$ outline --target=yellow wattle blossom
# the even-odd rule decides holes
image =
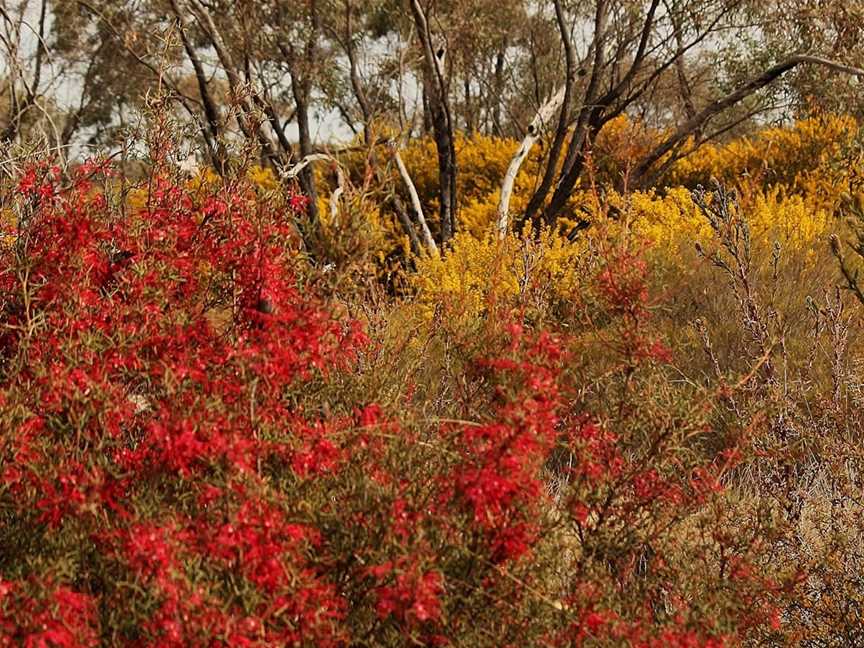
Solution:
[[[800,195],[792,195],[784,196],[782,190],[776,188],[757,196],[747,211],[747,218],[754,236],[766,243],[778,242],[786,249],[807,249],[824,238],[834,228],[839,224],[835,218],[825,210],[817,207]]]
[[[281,188],[279,179],[271,168],[254,165],[247,170],[247,178],[254,186],[263,191],[277,191]]]
[[[742,217],[747,220],[753,241],[770,246],[776,241],[785,249],[806,250],[821,243],[824,238],[839,225],[830,212],[814,205],[804,196],[796,194],[786,195],[782,188],[776,187],[765,192],[755,193],[741,204]],[[680,245],[690,245],[694,242],[706,244],[714,235],[706,219],[692,200],[689,191],[681,187],[669,189],[662,197],[655,191],[633,193],[629,197],[629,203],[624,210],[631,230],[651,241],[657,255],[674,254]]]
[[[16,230],[18,226],[18,219],[12,208],[0,210],[0,245],[12,244],[16,239]]]
[[[729,186],[737,186],[745,198],[756,192],[778,188],[787,195],[799,194],[807,197],[814,206],[827,208],[836,207],[839,195],[849,188],[850,181],[864,175],[864,161],[860,152],[856,154],[849,150],[850,144],[860,137],[860,125],[850,116],[824,115],[799,121],[790,127],[779,127],[764,129],[752,137],[739,138],[724,144],[710,144],[702,146],[690,155],[675,163],[665,179],[669,186],[709,186],[712,177]]]
[[[430,315],[437,307],[459,317],[474,317],[493,306],[510,306],[529,291],[548,292],[550,297],[566,299],[572,296],[582,277],[580,271],[585,245],[584,241],[571,242],[556,232],[546,229],[535,239],[511,235],[500,241],[491,231],[481,238],[465,231],[458,233],[451,242],[445,255],[425,257],[417,260],[417,271],[412,277],[412,283],[417,292],[417,300]]]
[[[681,186],[667,191],[664,196],[658,196],[656,191],[636,192],[629,197],[629,212],[625,212],[633,230],[650,240],[658,250],[672,251],[683,241],[703,241],[709,239],[712,235],[711,229],[707,221],[691,198],[689,191]]]

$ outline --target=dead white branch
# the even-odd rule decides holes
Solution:
[[[502,182],[497,214],[497,229],[499,238],[502,239],[506,236],[509,225],[510,213],[510,203],[517,175],[524,161],[539,138],[545,126],[554,116],[561,107],[564,101],[566,88],[562,86],[538,111],[528,128],[527,132],[510,164]]]
[[[424,242],[430,253],[437,254],[438,248],[432,235],[424,215],[420,198],[412,179],[402,159],[398,148],[394,146],[393,151],[394,158],[401,177],[407,188],[423,237]]]
[[[308,166],[314,162],[327,161],[331,162],[335,167],[337,178],[337,187],[331,194],[329,202],[329,207],[331,215],[334,220],[338,215],[338,207],[345,190],[345,175],[341,165],[337,159],[331,155],[324,153],[314,153],[306,156],[290,168],[284,170],[279,174],[286,179],[294,179]]]

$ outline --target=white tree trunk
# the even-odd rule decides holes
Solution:
[[[524,161],[533,146],[539,138],[543,128],[554,116],[563,103],[566,88],[562,87],[540,108],[529,126],[528,130],[510,164],[502,182],[499,203],[497,213],[497,229],[499,238],[502,239],[506,236],[509,225],[510,215],[509,207],[517,175]]]
[[[422,208],[421,202],[415,186],[405,165],[402,159],[398,148],[394,147],[394,158],[401,176],[405,184],[411,199],[412,206],[416,214],[421,230],[424,242],[430,253],[434,254],[438,252],[438,248],[432,235],[428,227]]]

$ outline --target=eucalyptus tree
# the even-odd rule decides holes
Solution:
[[[778,0],[772,4],[775,19],[766,21],[757,48],[769,52],[813,53],[850,66],[861,66],[864,61],[864,0],[827,1],[823,0]],[[864,86],[858,77],[847,74],[826,75],[824,69],[817,66],[800,66],[790,73],[786,81],[787,93],[791,97],[790,115],[827,111],[852,114],[860,119],[864,116]]]
[[[45,88],[52,81],[48,78],[49,56],[47,44],[47,0],[41,0],[38,4],[30,1],[14,2],[0,1],[0,83],[0,142],[9,142],[15,139],[27,122],[34,122],[30,118],[36,111],[47,117],[47,108],[44,104]]]
[[[7,143],[40,133],[61,151],[76,142],[106,143],[156,91],[191,122],[207,161],[220,173],[228,167],[234,142],[243,142],[279,173],[295,168],[316,222],[319,188],[309,163],[328,158],[315,136],[326,114],[337,114],[369,154],[375,182],[388,187],[390,201],[416,248],[440,248],[459,227],[457,135],[480,133],[522,140],[501,185],[497,227],[503,235],[513,221],[553,224],[584,176],[597,136],[610,121],[624,115],[649,127],[659,138],[619,180],[622,188],[655,184],[673,161],[768,111],[787,116],[807,111],[812,95],[821,93],[819,105],[861,112],[862,0],[576,0],[127,0],[0,0],[0,137]],[[438,171],[438,217],[427,223],[399,151],[409,138],[429,135],[435,143]],[[510,199],[521,164],[538,142],[544,143],[542,166],[524,212],[510,216]]]
[[[510,224],[509,198],[518,168],[542,130],[549,130],[552,143],[540,181],[520,219],[540,223],[553,223],[582,177],[596,136],[612,120],[652,101],[671,75],[677,76],[681,111],[667,112],[675,121],[663,120],[663,111],[655,111],[659,128],[667,134],[636,162],[627,181],[631,187],[650,184],[675,160],[687,151],[717,136],[771,105],[758,101],[759,93],[793,70],[808,65],[861,78],[864,70],[827,58],[821,50],[792,50],[804,44],[792,38],[784,51],[775,53],[758,47],[749,52],[740,44],[757,39],[780,17],[761,4],[743,0],[602,0],[580,1],[551,0],[559,33],[565,70],[558,89],[537,112],[503,182],[497,229],[503,236]],[[706,97],[695,97],[687,74],[692,59],[709,59],[715,74]],[[748,64],[751,57],[758,61],[769,59],[760,70]],[[723,69],[736,69],[736,73],[722,76]]]

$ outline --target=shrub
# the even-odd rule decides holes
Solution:
[[[267,472],[289,465],[300,475],[328,470],[339,461],[339,448],[328,439],[333,427],[306,422],[296,401],[300,387],[351,361],[364,339],[356,326],[333,317],[312,299],[300,298],[292,272],[294,233],[285,213],[274,211],[250,192],[227,186],[199,196],[159,174],[150,179],[147,206],[122,216],[92,184],[93,177],[108,171],[90,163],[79,169],[71,189],[62,189],[50,173],[33,182],[33,168],[19,182],[18,222],[13,241],[3,248],[2,306],[6,325],[2,342],[3,500],[3,618],[12,625],[9,640],[56,641],[54,633],[71,624],[77,644],[92,645],[94,636],[115,642],[184,645],[219,638],[229,643],[291,643],[303,638],[333,643],[343,606],[333,584],[307,559],[319,536],[268,483]]]
[[[859,181],[864,166],[860,152],[861,126],[850,116],[824,114],[817,117],[800,120],[790,127],[767,128],[757,132],[754,136],[738,138],[723,144],[703,146],[674,165],[664,181],[671,186],[683,185],[692,189],[698,185],[709,186],[713,177],[726,185],[737,187],[745,195],[750,192],[779,192],[782,197],[799,194],[815,209],[836,209],[842,192],[849,190],[849,184]]]
[[[760,569],[758,540],[765,524],[730,523],[721,478],[736,462],[733,439],[722,457],[704,459],[690,441],[705,432],[713,394],[663,388],[670,352],[650,331],[645,266],[634,252],[607,248],[579,280],[587,297],[557,319],[528,318],[518,300],[493,301],[476,317],[488,323],[451,380],[460,397],[421,396],[401,383],[386,410],[372,402],[394,388],[382,378],[381,341],[370,340],[342,309],[316,296],[312,272],[299,251],[291,213],[235,177],[191,189],[156,164],[138,207],[114,203],[97,182],[111,183],[110,167],[89,162],[65,186],[57,170],[35,165],[17,183],[14,221],[3,240],[0,300],[5,326],[0,343],[0,643],[38,645],[447,645],[722,645],[739,640],[771,619],[781,581]],[[532,285],[559,279],[554,262]]]

